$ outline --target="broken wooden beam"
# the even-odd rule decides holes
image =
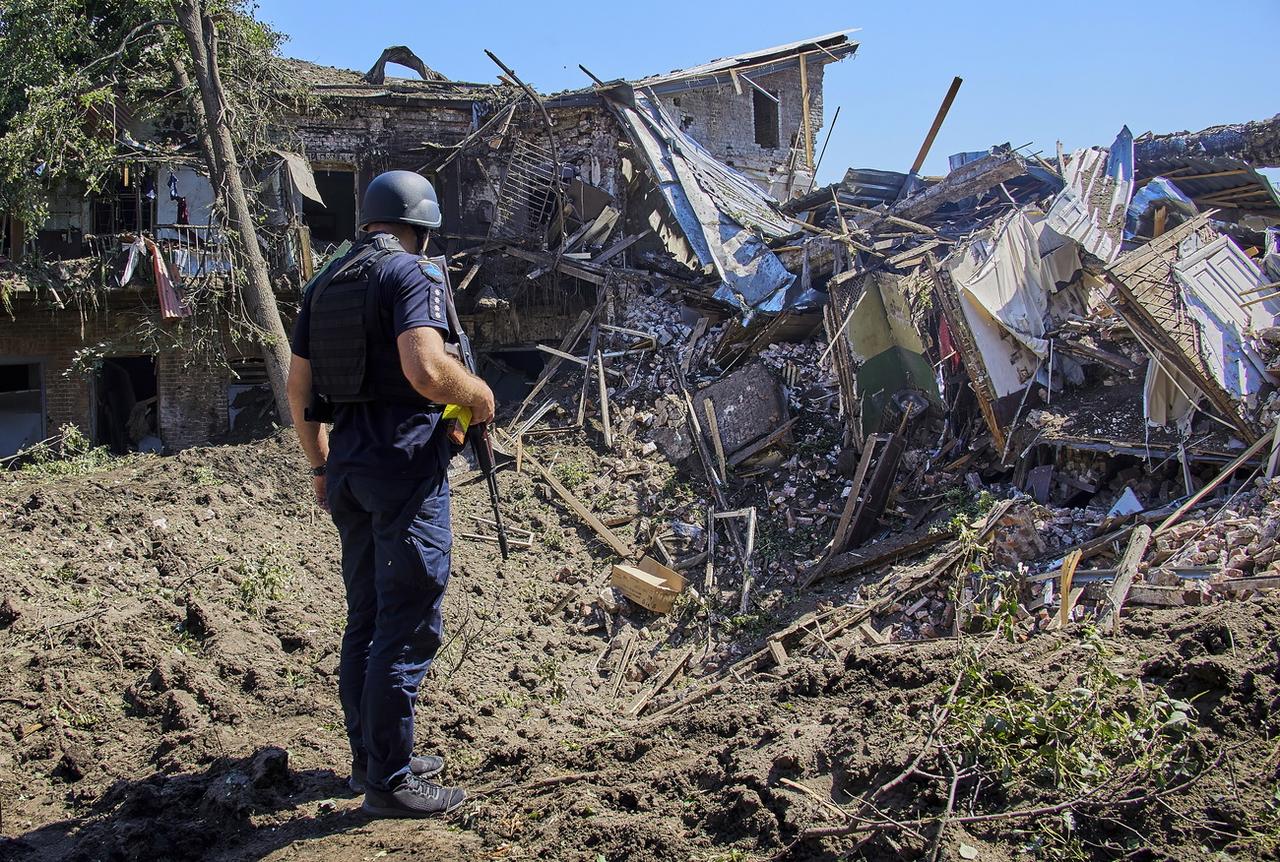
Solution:
[[[601,352],[597,351],[596,356],[596,366],[601,418],[603,428],[604,442],[607,449],[613,450],[613,436],[610,416],[604,362]]]
[[[1152,529],[1146,525],[1140,525],[1133,528],[1128,544],[1119,564],[1116,578],[1107,595],[1107,609],[1102,614],[1101,627],[1104,632],[1113,633],[1118,630],[1121,611],[1138,569],[1153,534]]]
[[[554,356],[543,368],[536,383],[522,402],[515,415],[509,424],[508,429],[516,427],[522,415],[540,391],[544,388],[560,365],[562,360]],[[595,311],[584,311],[580,313],[578,318],[562,340],[559,348],[561,352],[571,351],[594,317]]]
[[[1195,507],[1201,500],[1216,489],[1233,473],[1273,441],[1271,435],[1261,435],[1246,451],[1242,453],[1229,464],[1211,481],[1190,498],[1156,528],[1154,535],[1158,537],[1167,532],[1191,509]],[[1277,430],[1280,431],[1280,423]]]
[[[752,457],[780,442],[790,431],[793,425],[799,420],[798,416],[788,420],[773,431],[759,440],[744,447],[727,458],[728,467],[735,467]]]
[[[627,716],[637,716],[652,700],[656,696],[672,682],[688,663],[693,654],[693,648],[686,648],[669,664],[655,683],[642,695],[636,700],[626,712]]]
[[[541,478],[604,542],[618,556],[624,559],[629,559],[635,556],[634,550],[627,545],[582,503],[580,499],[566,488],[538,461],[526,451],[524,455],[524,462],[538,474]]]
[[[1059,617],[1059,626],[1064,628],[1069,624],[1072,607],[1069,599],[1072,589],[1072,584],[1075,573],[1083,553],[1077,549],[1069,553],[1064,560],[1060,572],[1060,597],[1061,601]]]
[[[944,205],[957,202],[992,189],[1001,183],[1023,175],[1027,172],[1026,163],[1017,153],[1010,151],[991,154],[954,170],[939,183],[896,203],[890,210],[890,214],[904,219],[915,220],[928,216]]]
[[[848,552],[833,557],[824,569],[816,569],[803,584],[801,588],[807,588],[823,578],[851,575],[870,570],[915,555],[955,537],[954,532],[945,529],[923,535],[902,543],[883,542],[874,544],[866,549]]]

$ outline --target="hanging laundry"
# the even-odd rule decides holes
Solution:
[[[179,198],[178,185],[177,179],[175,174],[171,172],[168,181],[168,185],[170,200],[176,201]]]
[[[122,249],[127,249],[127,254],[120,272],[117,277],[118,284],[122,287],[126,285],[131,281],[140,258],[147,252],[143,239],[140,237],[131,243],[122,245]]]
[[[154,201],[157,196],[154,177],[149,171],[144,175],[143,184],[143,196],[150,200]]]
[[[180,225],[185,225],[189,224],[189,211],[186,197],[176,197],[177,209],[176,223]]]

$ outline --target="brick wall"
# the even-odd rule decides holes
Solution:
[[[799,68],[766,75],[752,75],[752,80],[779,97],[779,147],[768,148],[755,144],[755,118],[752,87],[743,82],[741,95],[728,83],[660,97],[665,107],[687,132],[719,159],[747,175],[776,197],[782,197],[789,163],[791,142],[803,139],[803,115]],[[812,57],[807,60],[811,133],[817,144],[823,121],[822,98],[824,63]],[[805,165],[803,152],[796,162],[797,168],[792,183],[793,189],[806,190],[812,174]]]
[[[229,376],[224,364],[201,356],[182,345],[185,339],[182,325],[158,320],[154,292],[147,289],[98,294],[98,308],[86,308],[83,314],[74,306],[60,310],[16,302],[13,319],[0,318],[0,361],[39,362],[42,366],[47,432],[52,435],[63,424],[72,423],[89,433],[95,428],[92,374],[71,371],[77,352],[87,347],[111,356],[155,356],[157,383],[157,414],[160,436],[167,449],[178,449],[203,442],[226,431],[228,422],[227,384]],[[141,337],[140,332],[155,332],[155,337]]]

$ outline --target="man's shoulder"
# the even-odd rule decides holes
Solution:
[[[430,258],[422,257],[403,251],[397,251],[388,255],[380,264],[380,273],[383,279],[390,282],[421,284],[425,282],[428,286],[436,287],[445,284],[445,275],[439,264]]]

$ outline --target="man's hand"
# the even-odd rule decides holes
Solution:
[[[326,476],[322,475],[312,477],[315,501],[318,506],[325,511],[329,510],[327,499],[327,489]]]
[[[485,383],[477,378],[475,382],[477,389],[476,398],[471,405],[473,424],[483,424],[491,421],[494,417],[496,408],[494,395],[490,387]]]

